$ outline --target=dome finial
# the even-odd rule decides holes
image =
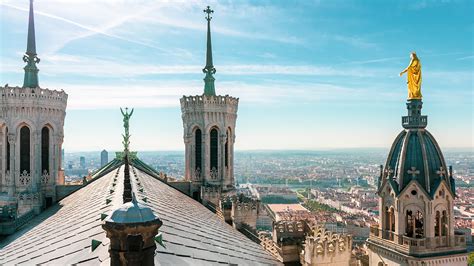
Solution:
[[[427,116],[425,115],[421,115],[421,111],[423,103],[421,99],[408,99],[406,105],[407,105],[408,115],[402,117],[402,126],[407,129],[421,128],[425,128],[427,125]]]

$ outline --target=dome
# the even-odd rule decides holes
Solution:
[[[123,205],[112,212],[110,216],[106,220],[106,222],[119,223],[143,223],[153,221],[158,219],[158,218],[149,207],[147,207],[137,201],[134,194],[131,202],[124,203]]]
[[[421,100],[410,100],[407,104],[409,115],[402,118],[402,124],[405,128],[396,138],[391,148],[381,178],[391,180],[400,193],[413,179],[426,191],[428,195],[433,196],[433,194],[442,181],[445,180],[447,185],[454,194],[454,182],[449,173],[442,152],[435,139],[425,128],[427,123],[427,116],[421,116]]]

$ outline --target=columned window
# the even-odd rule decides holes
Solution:
[[[384,214],[385,218],[385,230],[389,230],[390,228],[390,216],[388,207],[385,207],[385,213],[384,211],[385,216]]]
[[[49,164],[49,152],[50,148],[49,141],[49,133],[50,131],[48,127],[43,127],[42,131],[41,132],[41,174],[46,173],[44,172],[50,173]]]
[[[201,171],[202,167],[202,133],[200,129],[199,128],[195,130],[195,170]]]
[[[423,238],[424,236],[424,225],[423,214],[419,211],[415,211],[407,210],[406,217],[406,234],[408,237],[419,238]]]
[[[211,171],[218,170],[218,132],[216,128],[213,128],[210,132],[210,167]]]
[[[30,174],[30,130],[27,126],[23,126],[20,130],[20,172],[22,173],[25,171]]]
[[[447,212],[445,209],[442,213],[441,224],[441,230],[442,236],[447,236],[448,228],[448,221]]]
[[[435,220],[435,236],[440,236],[441,227],[440,226],[440,221],[441,217],[440,216],[440,212],[438,211],[436,211]]]

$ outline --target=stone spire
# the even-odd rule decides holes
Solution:
[[[207,6],[207,9],[203,10],[207,14],[206,18],[207,22],[207,42],[206,61],[206,65],[202,72],[206,74],[206,75],[204,79],[205,84],[204,89],[204,95],[206,95],[210,96],[210,95],[214,96],[216,95],[215,91],[215,87],[214,83],[215,79],[212,75],[216,73],[216,70],[213,65],[212,52],[211,36],[210,27],[210,22],[212,18],[212,17],[209,15],[215,11],[211,10],[209,6]]]
[[[25,71],[23,87],[35,88],[39,86],[38,81],[38,72],[39,70],[36,65],[41,60],[37,57],[36,50],[35,38],[34,17],[33,4],[33,0],[30,0],[29,19],[28,30],[27,49],[25,54],[23,57],[23,61],[27,63],[27,64],[24,68]]]

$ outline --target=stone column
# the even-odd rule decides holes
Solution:
[[[226,134],[224,133],[220,135],[220,138],[218,152],[219,159],[218,163],[219,169],[219,175],[218,173],[220,185],[223,188],[225,185],[227,176],[225,164],[225,156],[226,156],[225,152]]]
[[[15,165],[16,165],[15,159],[16,155],[16,134],[12,133],[8,133],[8,140],[10,147],[10,161],[6,163],[10,163],[10,168],[9,175],[10,183],[9,196],[14,196],[16,192],[17,173]]]
[[[192,159],[191,154],[191,136],[190,138],[187,134],[183,139],[184,139],[185,147],[185,180],[192,180],[192,174],[193,172],[191,160]]]
[[[235,186],[234,173],[234,147],[235,137],[233,133],[234,131],[233,127],[230,135],[229,138],[229,160],[228,164],[229,166],[229,170],[228,172],[230,176],[229,178],[230,180],[230,184],[231,186]]]
[[[210,143],[210,134],[209,134],[203,130],[202,134],[201,157],[203,162],[202,165],[201,175],[201,179],[202,183],[205,183],[210,176],[210,147],[208,146]]]
[[[41,189],[41,175],[42,177],[41,168],[41,128],[40,130],[36,130],[32,132],[31,136],[31,144],[32,148],[30,151],[30,163],[31,167],[30,172],[31,177],[32,189],[35,193],[36,192]]]
[[[2,125],[0,125],[0,188],[1,188],[0,192],[3,192],[3,190],[7,184],[6,185],[5,174],[5,169],[4,164],[5,166],[4,157],[4,150],[6,146],[7,145],[4,145],[5,140],[4,133],[4,126]]]

